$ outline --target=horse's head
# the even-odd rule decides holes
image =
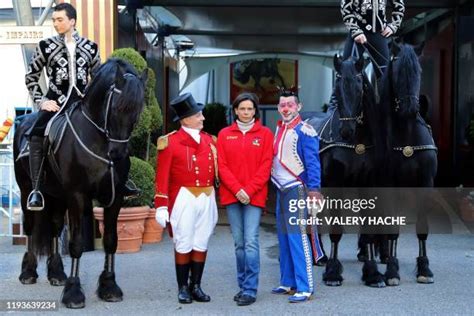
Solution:
[[[423,44],[419,46],[415,47],[408,44],[399,44],[395,42],[392,45],[392,53],[394,57],[389,64],[388,69],[389,84],[395,101],[395,112],[401,117],[415,117],[419,110],[419,95],[421,83],[421,74],[422,72],[418,57],[422,54]]]
[[[362,73],[364,65],[363,57],[356,61],[351,58],[343,61],[336,55],[334,58],[334,66],[336,71],[335,94],[338,104],[341,124],[340,129],[341,136],[345,139],[350,139],[355,135],[356,124],[360,121],[363,110],[363,75]]]
[[[87,90],[84,100],[84,106],[94,122],[96,126],[104,135],[108,143],[108,153],[111,159],[115,161],[123,159],[128,153],[128,142],[134,127],[144,106],[145,88],[145,83],[147,79],[147,72],[146,70],[139,76],[130,64],[120,59],[110,59],[97,70],[97,71]]]

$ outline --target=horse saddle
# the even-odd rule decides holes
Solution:
[[[334,117],[336,116],[337,108],[334,106],[330,106],[327,112],[306,112],[302,113],[302,118],[315,129],[318,134],[320,141],[320,148],[324,147],[325,144],[329,144],[334,142],[337,140],[334,138],[333,125]]]
[[[45,137],[47,137],[47,151],[50,155],[56,153],[60,146],[67,126],[66,113],[69,115],[74,111],[77,105],[75,104],[65,111],[64,111],[53,117],[49,123],[45,133]],[[21,145],[21,150],[19,155],[17,159],[19,159],[29,155],[29,141],[28,141],[31,130],[33,129],[34,123],[36,121],[37,113],[33,113],[26,116],[22,123],[27,125],[27,132],[22,135],[20,143]]]

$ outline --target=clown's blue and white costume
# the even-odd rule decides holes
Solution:
[[[299,292],[313,293],[312,255],[315,251],[315,257],[320,259],[323,255],[314,227],[307,228],[304,224],[294,225],[294,218],[290,223],[290,216],[299,219],[308,219],[308,208],[299,208],[294,212],[290,212],[290,200],[306,200],[308,191],[319,191],[321,186],[321,170],[319,156],[319,142],[316,131],[308,124],[304,122],[298,116],[287,124],[278,122],[274,144],[274,155],[271,179],[277,188],[277,204],[276,209],[280,259],[281,286],[294,289]],[[310,231],[313,238],[307,238]]]

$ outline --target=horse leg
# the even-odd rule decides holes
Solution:
[[[426,213],[427,211],[420,207],[418,207],[417,220],[416,226],[418,241],[419,239],[419,255],[417,259],[417,271],[416,273],[417,283],[428,284],[434,283],[434,276],[433,272],[429,269],[429,260],[427,255],[426,244],[427,236],[428,238],[429,228],[427,215]],[[430,201],[425,196],[421,201]],[[431,183],[427,183],[428,185],[434,185]]]
[[[23,257],[21,268],[21,273],[19,279],[22,284],[35,284],[38,277],[36,270],[37,266],[37,259],[34,253],[33,248],[32,236],[28,234],[27,239],[27,250]]]
[[[378,270],[377,264],[375,258],[375,250],[374,235],[362,234],[361,237],[363,243],[366,244],[367,249],[367,253],[369,254],[368,260],[366,260],[363,266],[362,273],[362,280],[367,286],[380,288],[385,287],[385,284],[383,276]]]
[[[342,237],[342,229],[338,226],[338,232],[330,233],[331,246],[331,250],[329,259],[327,262],[325,271],[323,274],[323,280],[327,286],[341,286],[343,281],[342,273],[343,271],[343,267],[341,263],[338,258],[338,245]]]
[[[23,257],[21,268],[21,273],[19,279],[22,284],[35,284],[38,277],[37,270],[37,260],[35,252],[34,253],[32,234],[33,230],[34,218],[34,214],[27,210],[26,206],[26,202],[29,191],[28,188],[22,188],[21,193],[21,202],[24,213],[23,225],[24,231],[27,236],[27,250]],[[28,179],[24,181],[30,181]]]
[[[104,232],[103,241],[105,256],[104,270],[102,272],[99,278],[97,291],[96,292],[99,298],[108,302],[118,302],[123,300],[123,293],[121,289],[117,284],[115,280],[114,264],[115,262],[115,254],[117,247],[117,220],[120,208],[120,202],[122,198],[117,198],[112,207],[104,210]]]
[[[318,238],[321,249],[323,256],[317,260],[316,259],[315,251],[313,251],[313,265],[320,266],[324,266],[327,264],[328,258],[326,254],[322,240],[321,234],[318,233]]]
[[[59,237],[61,233],[64,226],[64,215],[66,208],[66,206],[55,203],[51,209],[54,212],[53,217],[53,238],[51,248],[52,250],[50,255],[47,260],[47,274],[49,282],[53,286],[64,286],[66,282],[67,276],[64,271],[64,268],[61,256],[59,252]],[[52,201],[48,203],[54,203]]]
[[[397,245],[399,234],[389,234],[388,237],[389,255],[387,261],[387,266],[385,274],[385,281],[386,285],[391,286],[397,286],[400,284],[399,265],[397,257]]]
[[[369,255],[367,251],[368,249],[366,244],[363,244],[363,239],[362,241],[361,235],[358,235],[358,248],[359,250],[357,256],[359,262],[366,262],[368,258],[368,254]]]
[[[426,242],[428,234],[417,234],[419,242],[419,256],[417,259],[417,271],[416,275],[418,283],[427,284],[434,283],[434,276],[433,272],[429,269],[429,260],[427,255],[426,246]]]
[[[85,296],[81,286],[79,275],[79,269],[80,259],[83,249],[81,231],[82,214],[87,207],[92,210],[92,205],[91,201],[86,201],[86,197],[76,193],[69,198],[68,209],[70,229],[71,231],[71,239],[69,243],[69,252],[72,259],[70,275],[67,280],[62,295],[62,303],[68,308],[85,308]]]

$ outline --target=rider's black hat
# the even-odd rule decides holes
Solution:
[[[193,115],[203,110],[204,105],[195,101],[191,93],[186,93],[179,96],[171,101],[170,105],[176,113],[176,117],[172,121],[177,121]]]

